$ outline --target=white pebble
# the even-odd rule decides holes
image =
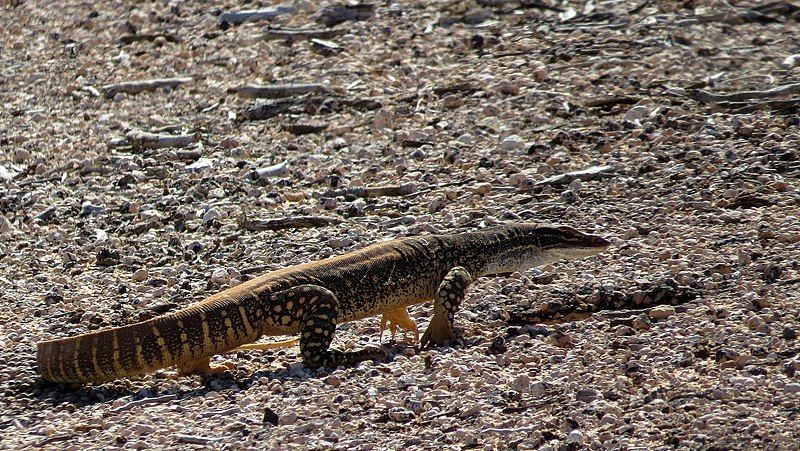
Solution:
[[[211,278],[211,281],[216,284],[221,285],[226,284],[230,281],[230,277],[227,270],[223,268],[218,268],[213,271]]]
[[[520,136],[512,134],[507,137],[501,141],[500,148],[505,151],[516,151],[524,149],[526,144],[524,140]]]

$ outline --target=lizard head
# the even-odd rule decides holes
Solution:
[[[588,234],[567,226],[547,225],[520,224],[501,229],[503,237],[497,240],[493,250],[490,254],[484,274],[496,274],[520,271],[560,260],[572,260],[595,255],[605,250],[610,246],[610,242],[604,238],[597,235]]]

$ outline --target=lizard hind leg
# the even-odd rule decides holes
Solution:
[[[361,351],[345,353],[341,351],[328,349],[332,342],[339,316],[339,304],[337,299],[331,291],[321,286],[308,284],[295,287],[283,292],[283,299],[301,307],[302,311],[299,315],[301,319],[300,354],[305,365],[313,369],[321,367],[335,368],[342,365],[351,365],[365,360],[386,358],[385,352],[377,349],[365,349]]]
[[[196,374],[205,376],[207,375],[221,373],[227,370],[236,370],[236,367],[234,363],[225,361],[219,364],[210,363],[210,357],[204,357],[193,360],[178,366],[178,372],[179,376],[186,376]]]
[[[444,345],[455,337],[454,326],[455,313],[466,295],[471,279],[469,272],[464,267],[455,267],[447,274],[439,285],[434,303],[434,314],[424,334],[420,343],[422,347],[437,346]]]
[[[404,337],[407,332],[411,331],[414,335],[413,345],[419,342],[419,331],[416,323],[409,316],[407,308],[401,307],[396,309],[385,312],[382,316],[380,330],[380,339],[382,339],[383,332],[387,329],[387,324],[391,334],[391,339],[394,341],[397,330],[400,329],[404,331]]]

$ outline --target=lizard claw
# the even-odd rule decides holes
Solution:
[[[439,315],[434,315],[428,327],[423,335],[419,346],[424,349],[436,346],[441,346],[446,344],[450,341],[455,338],[455,333],[451,325]]]

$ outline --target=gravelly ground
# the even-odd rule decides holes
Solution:
[[[305,40],[291,44],[259,38],[267,21],[220,27],[218,13],[269,5],[195,2],[117,3],[28,1],[0,13],[0,210],[0,281],[5,307],[0,313],[0,448],[145,448],[182,446],[339,449],[453,448],[609,448],[798,449],[800,386],[800,272],[799,117],[793,102],[765,104],[794,97],[738,96],[736,106],[702,95],[771,89],[798,80],[798,5],[733,2],[646,2],[642,9],[626,2],[551,2],[562,11],[523,7],[513,2],[377,2],[373,18],[336,25],[346,32],[329,40],[340,47],[327,56]],[[391,346],[393,361],[315,373],[304,369],[292,350],[232,355],[238,370],[209,379],[176,376],[172,370],[95,387],[63,387],[42,382],[35,374],[35,342],[135,321],[184,306],[252,275],[353,250],[376,241],[405,235],[470,230],[510,221],[556,221],[610,237],[614,246],[600,257],[477,282],[457,318],[463,338],[452,346],[423,352],[404,345]],[[323,83],[328,92],[311,94],[291,111],[262,121],[246,120],[253,102],[230,90],[246,83]],[[196,134],[200,141],[184,149],[142,149],[119,142],[130,130]],[[178,76],[195,78],[176,89],[105,98],[101,87],[114,82]],[[324,215],[341,223],[309,229],[250,231],[236,221],[243,212],[252,220]],[[335,346],[356,349],[379,342],[377,318],[340,326]],[[296,12],[272,20],[272,26],[314,28],[323,7],[299,0]],[[412,194],[363,199],[330,194],[333,189],[411,184]],[[604,164],[613,168],[600,178],[560,185],[547,177]],[[411,309],[422,330],[428,324],[429,304]],[[255,171],[286,161],[286,168],[261,178]],[[658,298],[660,306],[631,308]],[[128,43],[133,34],[154,36]]]

